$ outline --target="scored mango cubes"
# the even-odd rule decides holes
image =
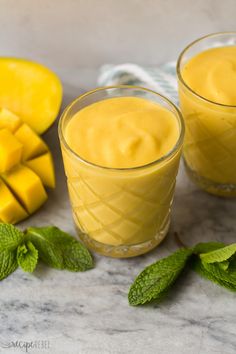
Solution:
[[[20,163],[22,156],[23,146],[8,129],[1,129],[0,132],[0,173],[4,172],[10,169],[17,164]]]
[[[44,154],[31,160],[25,162],[26,165],[39,176],[44,186],[52,188],[55,188],[55,176],[54,171],[51,167],[53,164],[52,156],[50,152],[48,152]],[[44,166],[44,168],[41,167]]]
[[[39,136],[26,124],[22,124],[19,128],[15,133],[15,137],[22,143],[23,147],[23,157],[22,155],[23,160],[28,160],[40,155],[48,151],[48,147],[47,146]]]
[[[37,210],[47,199],[47,194],[44,187],[55,188],[55,177],[52,157],[48,147],[45,143],[26,123],[22,123],[19,117],[5,109],[0,109],[0,222],[12,223],[16,223],[26,218]]]
[[[15,132],[20,126],[22,123],[20,118],[16,115],[10,111],[4,108],[0,108],[0,129],[5,128],[11,131],[11,132]]]
[[[18,222],[19,221],[28,217],[28,214],[11,192],[4,182],[0,179],[0,217],[1,221],[11,223],[13,224]]]
[[[42,183],[39,177],[31,170],[29,168],[22,165],[18,165],[18,166],[6,173],[2,177],[3,179],[12,191],[15,196],[19,199],[25,208],[30,214],[36,211],[47,199],[47,195]]]

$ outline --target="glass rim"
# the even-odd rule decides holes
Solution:
[[[183,57],[186,52],[196,44],[200,42],[205,39],[210,38],[216,37],[222,35],[235,35],[236,37],[236,31],[224,31],[220,32],[217,32],[206,35],[199,38],[193,41],[186,46],[181,52],[178,57],[176,66],[176,70],[177,76],[179,80],[189,91],[202,100],[214,105],[222,107],[235,108],[236,108],[236,104],[234,105],[229,105],[220,103],[206,98],[207,97],[202,96],[192,89],[185,81],[181,73],[180,65]]]
[[[115,85],[113,86],[107,86],[99,87],[95,89],[88,91],[80,95],[71,102],[64,110],[61,115],[59,120],[58,131],[60,141],[61,141],[66,149],[77,159],[81,162],[91,167],[98,168],[102,170],[118,172],[136,171],[154,166],[159,164],[175,155],[181,146],[183,142],[185,130],[185,126],[183,117],[178,107],[167,98],[161,94],[149,89],[140,86],[132,85]],[[132,167],[128,167],[120,168],[103,166],[89,161],[83,158],[72,149],[67,142],[64,135],[63,130],[63,124],[66,117],[71,108],[78,102],[84,98],[97,92],[109,90],[112,89],[135,89],[143,91],[157,96],[163,100],[172,107],[177,115],[179,122],[180,130],[178,139],[174,146],[164,155],[156,160],[146,164],[138,166]]]

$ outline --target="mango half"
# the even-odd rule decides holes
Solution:
[[[55,176],[52,156],[46,143],[42,140],[40,136],[36,134],[32,128],[21,120],[18,116],[3,107],[0,111],[0,221],[14,224],[26,218],[37,210],[47,199],[46,187],[55,188]]]
[[[15,113],[37,133],[41,134],[48,129],[57,117],[60,107],[62,99],[62,85],[57,75],[47,68],[40,64],[23,59],[16,58],[0,57],[0,107],[4,107]]]

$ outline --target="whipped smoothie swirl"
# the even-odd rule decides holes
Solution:
[[[182,74],[184,80],[191,89],[203,97],[214,102],[226,105],[236,105],[236,46],[231,46],[227,47],[221,47],[209,49],[200,53],[187,62],[183,69]]]
[[[179,126],[174,114],[156,103],[148,100],[136,97],[118,97],[104,100],[94,103],[84,108],[73,116],[68,124],[65,135],[66,139],[73,150],[82,158],[97,165],[114,168],[130,168],[144,165],[154,161],[160,158],[166,154],[173,148],[177,141],[179,136]]]

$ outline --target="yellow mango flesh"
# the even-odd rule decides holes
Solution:
[[[5,128],[14,133],[20,126],[21,124],[22,123],[20,118],[16,115],[10,111],[4,108],[0,108],[0,129]]]
[[[5,182],[17,197],[24,206],[25,208],[30,214],[36,211],[47,199],[47,195],[40,179],[34,172],[27,167],[22,165],[18,165],[18,166],[9,172],[6,173],[2,176]]]
[[[39,176],[44,185],[48,187],[53,188],[55,187],[55,179],[53,163],[52,157],[50,152],[47,152],[47,153],[36,158],[32,160],[26,162],[26,165]]]
[[[9,189],[1,179],[0,180],[0,221],[7,223],[16,223],[24,219],[29,215],[17,200]]]
[[[47,195],[44,186],[55,187],[55,177],[52,157],[48,147],[44,142],[26,123],[22,123],[19,117],[15,115],[6,109],[0,109],[0,221],[14,224],[24,219],[37,210],[47,199]]]
[[[48,150],[47,146],[41,138],[26,124],[22,124],[18,130],[16,131],[15,136],[22,144],[24,148],[23,149],[23,157],[22,155],[23,160],[27,160],[31,159],[36,156],[38,156],[44,153]]]
[[[3,57],[0,60],[0,106],[8,109],[17,115],[35,131],[40,135],[48,129],[57,117],[60,107],[62,99],[62,86],[60,80],[52,71],[40,64],[23,59]]]
[[[4,172],[10,169],[21,161],[23,147],[22,145],[9,130],[5,129],[1,129],[0,132],[0,173]]]

